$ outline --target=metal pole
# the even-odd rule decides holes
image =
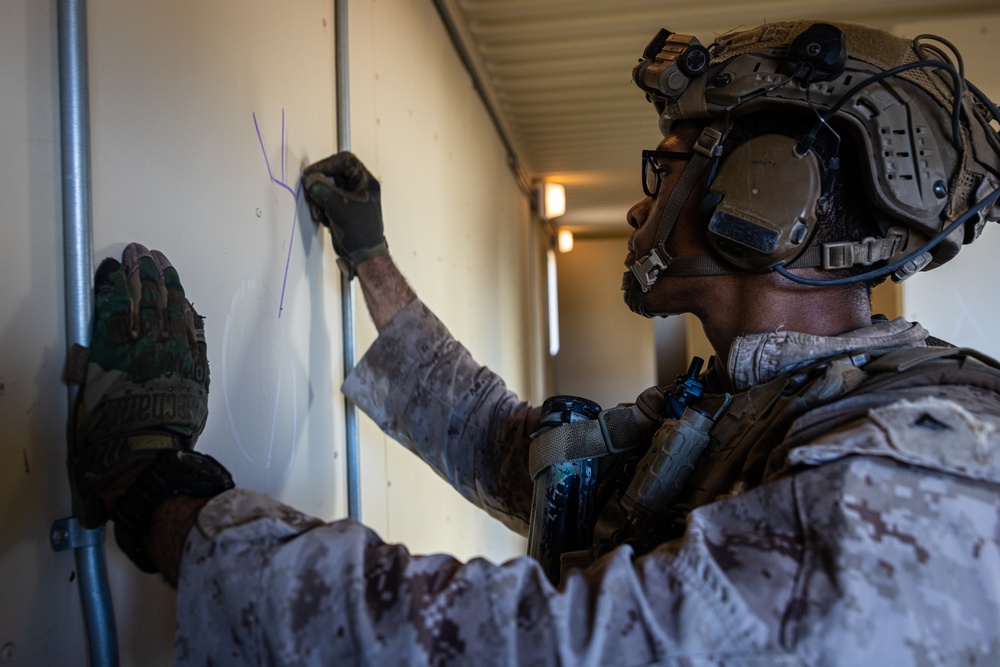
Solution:
[[[59,0],[58,9],[63,218],[64,278],[67,350],[75,343],[88,346],[93,305],[91,282],[93,272],[93,243],[91,194],[86,0]],[[82,608],[88,636],[90,664],[94,666],[118,665],[117,638],[103,547],[104,529],[87,530],[73,517],[55,522],[52,532],[53,547],[57,549],[74,548]],[[76,400],[77,388],[70,386],[68,397],[71,412]]]
[[[350,151],[350,136],[348,42],[348,0],[335,0],[335,64],[337,131],[338,151]],[[348,514],[351,519],[361,521],[360,492],[360,470],[357,407],[345,396],[346,467]],[[345,377],[355,366],[354,283],[341,273],[341,298],[343,357],[343,364]]]

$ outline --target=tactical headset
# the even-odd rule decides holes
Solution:
[[[650,42],[632,73],[635,81],[657,108],[664,137],[677,119],[707,119],[691,159],[669,197],[650,254],[637,260],[622,281],[630,307],[644,315],[643,298],[660,275],[711,275],[734,272],[774,270],[798,282],[821,285],[860,281],[891,274],[896,281],[942,264],[978,236],[987,221],[1000,219],[1000,140],[989,122],[1000,118],[996,106],[964,79],[958,50],[943,39],[925,35],[911,41],[863,26],[789,21],[724,35],[707,49],[695,38],[662,30]],[[828,202],[831,181],[840,164],[837,156],[824,160],[812,149],[819,132],[828,131],[839,139],[834,123],[856,142],[869,198],[888,223],[878,238],[810,245]],[[707,171],[709,184],[701,206],[708,219],[708,238],[723,262],[711,257],[670,257],[664,246],[682,206]],[[800,138],[768,133],[751,139],[724,155],[721,144],[739,117],[761,111],[799,112],[817,119],[811,131]],[[832,270],[879,264],[875,270],[845,278],[810,280],[789,272],[789,268],[812,267]],[[930,41],[944,45],[957,57],[957,68],[941,48]]]

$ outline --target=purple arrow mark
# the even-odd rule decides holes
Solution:
[[[287,146],[285,142],[285,120],[284,109],[282,109],[281,142],[280,162],[281,168],[281,179],[276,178],[272,172],[255,113],[252,114],[255,128],[270,180],[273,184],[277,185],[289,193],[293,199],[294,211],[282,286],[279,304],[278,316],[280,319],[283,308],[283,301],[286,288],[292,248],[294,239],[298,208],[297,203],[301,190],[301,179],[294,190],[284,181],[287,157]]]

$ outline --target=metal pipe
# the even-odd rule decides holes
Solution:
[[[93,667],[118,667],[119,658],[116,627],[108,580],[103,539],[104,535],[104,527],[86,531],[99,534],[100,539],[96,544],[74,547],[74,553],[82,608],[87,632],[90,663]]]
[[[58,0],[60,103],[62,170],[64,277],[67,350],[75,343],[89,345],[90,319],[93,308],[91,277],[93,273],[93,235],[91,198],[89,92],[88,75],[86,11],[86,0]],[[74,529],[68,531],[75,558],[83,613],[87,631],[91,666],[118,665],[117,638],[103,547],[104,529],[87,530],[77,526],[71,518]],[[77,388],[70,386],[68,398],[71,412],[76,400]]]
[[[351,147],[350,136],[348,31],[348,0],[335,0],[335,65],[337,132],[338,151],[349,151]],[[360,492],[360,469],[357,408],[351,400],[345,397],[345,422],[347,497],[349,518],[361,521]],[[353,281],[341,274],[342,351],[344,375],[348,375],[355,366],[355,349],[354,298]]]
[[[93,305],[91,283],[93,268],[93,258],[89,120],[89,91],[87,71],[86,15],[85,0],[59,0],[60,113],[61,121],[63,214],[67,344],[88,344],[90,320]]]

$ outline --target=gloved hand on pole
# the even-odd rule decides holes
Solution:
[[[132,242],[124,250],[121,262],[109,257],[100,264],[95,276],[95,315],[90,349],[75,348],[67,371],[71,380],[82,384],[71,428],[70,471],[77,500],[78,515],[87,528],[99,527],[109,516],[103,495],[114,482],[132,468],[153,461],[166,451],[191,451],[207,420],[209,375],[203,321],[187,299],[176,270],[162,253]]]
[[[334,248],[338,256],[338,264],[349,280],[355,276],[358,264],[387,252],[388,248],[384,235],[380,199],[380,184],[357,157],[348,151],[333,155],[306,168],[303,175],[304,188],[314,221],[330,228]]]

